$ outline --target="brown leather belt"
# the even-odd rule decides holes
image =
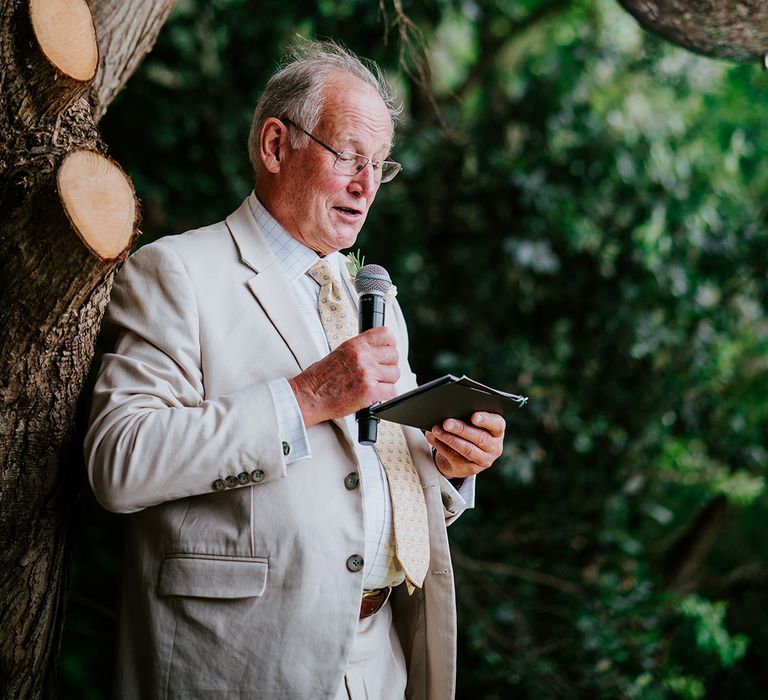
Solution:
[[[391,587],[387,587],[368,591],[363,591],[360,610],[360,620],[366,619],[380,610],[388,600],[391,592]]]

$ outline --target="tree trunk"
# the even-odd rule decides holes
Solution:
[[[618,0],[622,5],[648,30],[675,44],[704,55],[741,62],[765,61],[768,54],[768,3],[764,0]]]
[[[0,697],[7,698],[50,697],[55,694],[55,672],[64,606],[68,543],[67,457],[81,449],[71,441],[75,409],[93,354],[95,340],[116,269],[138,233],[135,197],[130,183],[119,167],[103,155],[105,149],[95,123],[151,46],[173,3],[142,0],[126,3],[92,0],[95,23],[85,0],[0,0],[0,211],[3,219],[0,231],[0,571]]]

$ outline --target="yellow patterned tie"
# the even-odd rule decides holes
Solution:
[[[375,448],[387,476],[392,506],[396,556],[406,576],[406,585],[410,594],[417,587],[421,587],[429,564],[429,548],[426,506],[422,488],[401,428],[396,424],[381,420],[378,427],[378,438]],[[327,262],[320,260],[308,270],[308,274],[319,283],[318,304],[321,321],[331,350],[358,333],[357,317],[339,282]]]

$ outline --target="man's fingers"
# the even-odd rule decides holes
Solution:
[[[434,426],[432,431],[437,439],[445,443],[464,458],[484,468],[489,467],[503,452],[503,437],[505,424],[502,417],[495,414],[477,413],[472,416],[473,422],[479,422],[482,428],[456,419],[448,419],[444,421],[442,426],[438,425]],[[485,428],[490,428],[493,432]]]
[[[476,443],[464,438],[444,430],[439,426],[435,426],[432,433],[437,440],[451,448],[455,452],[463,459],[485,468],[491,465],[498,455],[494,454],[490,451],[490,443],[488,451]],[[492,440],[489,435],[486,433],[487,439]]]
[[[376,362],[382,365],[398,365],[399,361],[399,354],[395,346],[378,346],[371,349],[371,351]]]
[[[391,331],[383,326],[350,338],[339,346],[335,352],[347,353],[351,357],[370,360],[387,364],[396,364],[399,360],[396,341]]]
[[[388,328],[377,328],[349,339],[325,357],[289,381],[307,427],[328,419],[347,415],[373,403],[390,399],[396,394],[395,385],[401,374],[399,359],[395,338]]]
[[[426,434],[428,441],[436,450],[436,464],[441,472],[448,476],[465,476],[476,474],[492,465],[501,454],[503,449],[503,438],[506,425],[502,415],[484,412],[475,412],[468,423],[457,419],[446,419],[442,425],[435,425],[432,430]]]
[[[504,434],[506,426],[505,419],[499,414],[484,412],[476,412],[470,417],[473,424],[487,431],[494,437],[500,437]]]
[[[448,443],[455,447],[460,443],[451,443],[451,436],[478,447],[481,451],[491,454],[497,450],[497,444],[500,436],[495,436],[483,428],[479,428],[465,422],[454,419],[449,419],[444,421],[442,426],[435,426],[434,432],[441,439],[445,436]],[[464,452],[459,447],[459,451]],[[494,458],[499,455],[497,453]]]
[[[444,421],[442,427],[446,430],[455,434],[467,437],[470,440],[472,435],[476,435],[480,432],[488,434],[494,438],[503,437],[507,423],[501,415],[487,412],[477,412],[471,415],[471,424],[455,419],[448,419]]]
[[[448,478],[468,477],[479,473],[483,468],[478,465],[472,463],[452,448],[440,440],[430,432],[426,432],[426,437],[430,445],[436,449],[436,463],[442,474]]]
[[[396,339],[392,331],[387,326],[383,326],[371,329],[370,329],[356,337],[358,338],[365,339],[371,346],[396,346]]]
[[[384,383],[393,384],[397,382],[400,377],[400,370],[397,364],[390,365],[380,364],[377,373],[377,378],[380,383]]]

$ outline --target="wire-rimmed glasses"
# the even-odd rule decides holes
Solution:
[[[334,168],[337,172],[349,176],[358,175],[369,163],[373,170],[375,179],[381,183],[389,182],[403,169],[401,164],[391,160],[374,161],[362,155],[349,150],[337,151],[326,144],[309,132],[286,117],[282,117],[282,121],[300,130],[321,147],[332,153],[335,157]]]

